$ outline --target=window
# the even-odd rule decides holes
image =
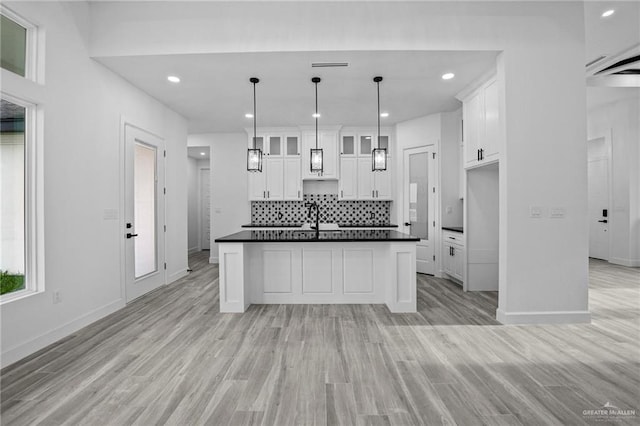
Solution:
[[[0,66],[3,77],[2,91],[0,95],[0,304],[43,290],[44,253],[43,248],[43,215],[42,142],[41,138],[43,118],[41,109],[35,104],[24,100],[27,96],[32,99],[40,91],[32,89],[37,86],[34,77],[35,56],[30,55],[35,52],[34,35],[37,29],[2,5],[0,9]],[[18,75],[10,78],[8,72]]]
[[[25,289],[25,140],[25,129],[26,107],[2,98],[0,102],[0,295]]]
[[[0,63],[1,67],[23,77],[26,77],[27,39],[27,29],[7,17],[4,14],[0,16],[0,32],[1,36],[0,55]]]

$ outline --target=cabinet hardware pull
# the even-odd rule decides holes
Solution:
[[[300,198],[300,190],[298,190],[297,193],[297,197]]]
[[[341,198],[343,198],[343,190],[341,190]]]
[[[267,191],[267,198],[270,198],[270,191]]]
[[[374,190],[372,190],[372,198],[374,198],[375,197],[374,192]]]
[[[455,240],[455,238],[453,237],[449,237],[449,239]]]
[[[266,191],[263,191],[263,198],[267,199],[266,198]]]
[[[480,161],[480,151],[478,148],[477,153],[477,161]]]

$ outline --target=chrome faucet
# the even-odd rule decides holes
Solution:
[[[311,219],[312,209],[315,209],[316,216],[315,217],[315,228],[311,228],[316,230],[316,239],[320,238],[319,237],[319,204],[315,201],[310,203],[304,204],[306,205],[304,206],[309,208],[307,217]]]

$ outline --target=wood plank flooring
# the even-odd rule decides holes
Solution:
[[[106,318],[1,371],[1,421],[2,425],[59,424],[105,425],[199,425],[427,425],[448,424],[471,425],[509,425],[640,424],[640,270],[590,261],[590,301],[593,318],[592,324],[551,326],[503,326],[495,323],[496,292],[466,293],[450,281],[419,275],[418,314],[391,314],[384,305],[253,305],[245,314],[222,314],[218,312],[218,267],[207,264],[207,252],[189,258],[193,271],[188,277],[147,295]],[[582,413],[600,408],[607,402],[625,410],[637,410],[637,415],[599,418]]]

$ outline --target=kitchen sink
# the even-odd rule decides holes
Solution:
[[[338,224],[334,223],[320,223],[319,226],[319,230],[322,231],[340,231]],[[316,230],[311,228],[311,224],[307,223],[306,223],[301,226],[299,230],[302,231],[309,231],[316,232],[314,231]]]

